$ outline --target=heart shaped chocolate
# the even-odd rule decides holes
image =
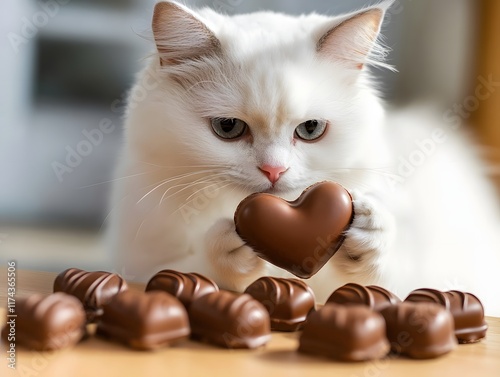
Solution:
[[[242,201],[236,210],[234,218],[237,232],[243,240],[257,252],[260,257],[275,265],[284,269],[301,278],[309,278],[321,269],[340,247],[344,239],[344,233],[350,226],[353,216],[352,197],[341,185],[331,182],[320,182],[306,189],[297,200],[291,202],[267,193],[258,193],[250,195]]]

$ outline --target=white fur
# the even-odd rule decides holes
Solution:
[[[192,63],[169,67],[161,66],[156,55],[140,75],[131,93],[126,123],[126,141],[117,175],[113,203],[110,232],[113,250],[127,275],[144,281],[163,268],[200,272],[211,276],[224,288],[242,290],[257,277],[267,274],[285,276],[289,274],[261,260],[236,234],[232,220],[237,204],[250,193],[271,190],[271,184],[258,168],[264,164],[288,167],[272,192],[287,199],[294,199],[305,187],[322,180],[337,181],[353,193],[355,218],[344,245],[325,267],[309,281],[320,301],[341,284],[352,281],[383,284],[404,297],[411,289],[427,286],[443,289],[462,288],[476,293],[483,299],[490,314],[500,314],[498,295],[500,270],[498,233],[500,222],[495,195],[481,174],[481,165],[471,152],[469,145],[457,131],[403,183],[394,184],[389,178],[397,171],[397,157],[407,155],[416,148],[413,141],[430,134],[437,123],[434,118],[423,121],[417,111],[385,117],[385,111],[372,85],[366,66],[361,72],[315,50],[320,37],[346,17],[333,18],[317,15],[295,17],[267,12],[229,17],[205,8],[193,14],[211,30],[219,40],[224,56],[207,56]],[[254,139],[228,142],[218,139],[211,130],[207,117],[240,118],[249,124]],[[327,134],[315,144],[293,140],[294,130],[302,121],[319,118],[328,119],[331,125]],[[186,82],[183,86],[173,80],[176,75]]]

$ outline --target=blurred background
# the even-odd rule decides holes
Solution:
[[[17,259],[20,268],[56,271],[72,266],[88,269],[106,269],[109,263],[108,255],[99,242],[108,211],[106,204],[114,167],[122,139],[122,120],[126,94],[133,82],[135,73],[145,64],[143,58],[155,49],[149,38],[151,15],[155,0],[3,0],[0,5],[0,261],[3,266],[7,259]],[[384,30],[386,44],[392,48],[389,61],[399,72],[375,71],[389,105],[399,107],[417,101],[427,102],[446,110],[463,103],[478,85],[478,76],[500,82],[500,0],[397,0],[388,15]],[[187,5],[208,6],[229,14],[268,9],[295,14],[314,11],[331,15],[353,10],[369,4],[371,0],[185,0]],[[490,147],[489,158],[500,164],[500,87],[466,119],[479,143]]]

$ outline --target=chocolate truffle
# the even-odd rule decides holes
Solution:
[[[470,293],[458,291],[453,291],[443,292],[432,289],[419,289],[411,292],[405,301],[414,302],[433,302],[441,305],[445,308],[450,311],[453,316],[454,320],[455,335],[460,343],[472,343],[477,342],[486,336],[487,329],[488,327],[484,319],[484,309],[481,302],[477,297]]]
[[[299,352],[315,355],[325,356],[339,361],[362,361],[383,358],[389,351],[390,347],[385,335],[386,331],[384,319],[380,314],[363,305],[341,305],[329,303],[309,316],[299,340]]]
[[[387,337],[391,344],[391,348],[393,352],[411,357],[415,359],[426,359],[435,358],[445,354],[453,350],[456,345],[456,340],[454,335],[453,318],[449,312],[438,304],[425,302],[404,302],[397,305],[389,306],[382,310],[381,313],[385,318],[387,330]]]
[[[449,309],[449,300],[447,296],[442,292],[436,289],[426,288],[420,288],[422,289],[417,289],[411,292],[408,297],[403,301],[408,302],[429,302],[436,303],[441,305],[447,309]]]
[[[119,275],[102,271],[88,272],[74,268],[70,268],[60,273],[56,278],[54,282],[54,292],[64,292],[74,296],[81,301],[87,313],[87,318],[89,322],[95,321],[102,313],[102,306],[111,300],[117,294],[124,291],[128,288],[127,283]]]
[[[55,293],[48,296],[44,296],[39,294],[35,294],[27,298],[18,298],[16,301],[15,314],[18,316],[14,318],[7,318],[7,322],[2,332],[2,337],[7,344],[11,343],[11,335],[15,335],[15,343],[34,350],[43,351],[56,350],[72,346],[79,342],[86,333],[85,329],[86,321],[85,311],[81,303],[75,297],[62,293]]]
[[[166,292],[178,298],[187,309],[192,301],[206,294],[218,291],[219,289],[216,283],[212,280],[200,274],[194,273],[186,273],[170,270],[162,270],[151,278],[146,287],[146,291],[158,290]]]
[[[220,291],[205,295],[192,302],[188,310],[193,338],[226,348],[256,348],[265,344],[270,340],[270,317],[264,306],[247,294],[238,295],[227,291]]]
[[[320,182],[306,189],[297,200],[290,202],[267,193],[259,193],[251,195],[242,201],[236,210],[234,218],[236,229],[241,238],[257,252],[260,257],[275,265],[284,269],[301,278],[308,278],[314,275],[336,252],[343,242],[345,232],[350,226],[353,215],[353,209],[351,195],[341,186],[332,182]]]
[[[189,321],[186,310],[179,300],[167,293],[158,291],[150,292],[142,292],[129,290],[118,294],[103,306],[103,313],[98,324],[97,331],[98,335],[118,341],[138,350],[150,350],[165,346],[188,337],[190,332]]]
[[[354,283],[349,283],[339,288],[332,293],[326,303],[334,303],[346,305],[364,305],[374,310],[379,311],[388,306],[397,304],[402,301],[398,297],[389,291],[381,287],[372,285],[366,286]]]
[[[291,279],[268,277],[262,277],[250,285],[244,292],[248,294],[264,305],[270,315],[271,323],[271,329],[277,331],[295,331],[301,328],[305,322],[307,316],[315,307],[315,298],[312,289],[303,281],[296,279]]]
[[[488,326],[485,321],[484,316],[484,309],[480,300],[474,294],[454,290],[452,291],[445,292],[449,300],[450,305],[449,309],[454,318],[455,334],[460,344],[461,343],[474,343],[479,341],[486,336]]]

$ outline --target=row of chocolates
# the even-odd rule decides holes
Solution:
[[[452,350],[457,342],[464,343],[476,342],[485,336],[487,328],[481,303],[473,294],[455,291],[445,292],[429,289],[422,289],[412,292],[403,303],[396,295],[379,286],[364,286],[352,283],[335,290],[322,308],[316,310],[314,293],[306,283],[297,279],[263,277],[251,284],[242,295],[222,290],[210,279],[197,273],[183,273],[171,270],[160,271],[147,283],[146,292],[129,289],[127,283],[118,275],[105,272],[88,272],[72,268],[60,273],[54,283],[54,294],[48,296],[34,295],[18,302],[16,309],[18,314],[17,335],[18,343],[37,350],[57,349],[75,344],[86,335],[86,324],[97,322],[97,335],[119,341],[135,349],[155,349],[188,337],[228,348],[256,348],[269,342],[271,331],[303,331],[299,339],[299,351],[346,361],[358,361],[384,357],[389,351],[415,358],[437,357]],[[6,326],[3,333],[4,339],[8,330]]]

